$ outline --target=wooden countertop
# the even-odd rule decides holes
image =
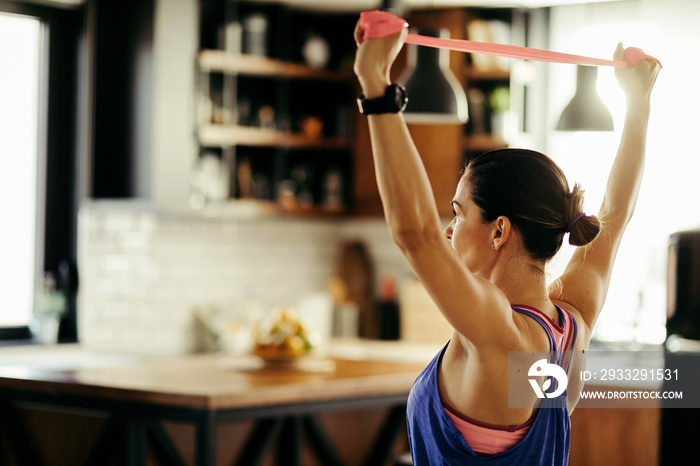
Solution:
[[[359,343],[330,351],[325,363],[335,364],[335,370],[328,372],[313,372],[296,370],[240,369],[241,360],[223,354],[213,354],[139,359],[114,365],[69,368],[33,367],[29,364],[0,365],[0,388],[112,399],[116,400],[201,409],[231,409],[293,403],[402,394],[407,393],[416,377],[428,361],[423,357],[429,353],[420,350],[412,360],[399,360],[389,357],[383,361],[376,345],[367,347]],[[387,354],[406,354],[407,348],[399,343],[378,346]]]

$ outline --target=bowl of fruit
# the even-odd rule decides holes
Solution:
[[[292,308],[284,307],[277,309],[269,316],[258,323],[253,330],[253,337],[254,341],[252,353],[261,358],[267,363],[277,363],[284,364],[311,355],[317,346],[317,336],[310,330],[308,325],[300,319]]]

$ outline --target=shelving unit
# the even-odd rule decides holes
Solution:
[[[235,125],[213,124],[202,124],[198,130],[198,137],[201,145],[212,147],[240,146],[297,149],[312,149],[333,151],[350,150],[352,145],[348,138],[340,137],[331,137],[315,138],[299,133]]]
[[[537,127],[538,123],[531,120],[530,125],[526,119],[526,113],[532,118],[532,112],[526,112],[526,101],[530,99],[526,89],[528,85],[526,75],[532,72],[525,63],[512,60],[485,62],[475,55],[467,54],[466,65],[462,74],[467,92],[475,89],[482,92],[483,100],[481,111],[473,112],[474,119],[466,125],[463,145],[466,158],[491,150],[503,148],[513,145],[528,147],[532,142],[532,135],[528,133]],[[543,46],[536,43],[527,43],[533,39],[527,31],[532,28],[528,26],[532,21],[532,13],[527,10],[515,8],[473,8],[468,11],[468,23],[482,21],[482,25],[474,29],[467,28],[467,39],[509,44],[519,46]],[[506,100],[500,94],[496,100],[490,97],[495,90],[506,91]],[[481,34],[486,33],[486,38],[469,36],[471,31]],[[494,100],[499,102],[500,108],[494,108]],[[487,32],[490,27],[494,27],[492,36]],[[498,113],[500,120],[491,118]],[[484,26],[484,22],[493,24]]]
[[[490,150],[498,149],[508,147],[508,142],[504,140],[502,136],[494,133],[494,129],[489,120],[491,115],[491,109],[488,108],[488,103],[484,101],[482,118],[484,119],[480,124],[484,126],[481,131],[474,131],[474,119],[476,116],[472,114],[472,120],[465,128],[465,134],[462,142],[464,150],[468,156],[486,152]],[[467,89],[477,89],[483,92],[486,98],[488,98],[488,93],[493,91],[496,87],[501,86],[510,87],[511,70],[492,69],[494,70],[482,70],[478,69],[473,66],[466,66],[463,78]]]
[[[351,72],[315,68],[307,65],[252,55],[239,54],[233,55],[221,50],[204,50],[199,53],[198,63],[200,71],[211,72],[223,72],[249,76],[294,78],[346,82],[353,78]]]
[[[211,215],[226,215],[230,212],[256,212],[260,215],[336,215],[340,213],[375,216],[383,212],[377,189],[366,120],[359,115],[354,102],[359,91],[351,66],[356,48],[350,37],[358,15],[302,10],[266,2],[219,0],[202,0],[200,50],[196,60],[199,79],[196,136],[202,155],[214,156],[229,167],[230,196],[202,204]],[[450,216],[450,203],[465,159],[477,153],[508,146],[508,142],[493,131],[489,110],[484,108],[483,125],[476,131],[472,122],[462,126],[409,125],[412,136],[423,158],[441,215]],[[454,39],[467,39],[467,24],[474,19],[500,19],[514,29],[517,10],[502,8],[434,8],[407,12],[407,20],[412,27],[447,28]],[[509,70],[478,68],[468,54],[452,53],[449,65],[467,90],[480,89],[485,95],[500,85],[510,90],[511,107],[519,116],[523,115],[523,93],[515,86]],[[264,56],[223,51],[218,31],[230,21],[245,21],[246,15],[261,13],[268,18],[268,53]],[[291,205],[281,200],[279,187],[299,173],[298,166],[308,167],[312,182],[313,201]],[[319,68],[306,65],[302,50],[307,31],[315,28],[326,39],[333,52],[327,66]],[[252,196],[238,189],[241,161],[247,170],[264,175],[270,186],[267,193]],[[328,207],[323,204],[323,178],[330,169],[342,174],[342,204]],[[396,80],[406,60],[403,51],[392,69],[392,79]],[[264,106],[274,121],[261,121],[260,111]],[[309,117],[312,121],[310,128],[301,121]],[[512,44],[523,45],[515,34]]]
[[[472,66],[466,66],[463,77],[467,87],[492,88],[497,85],[510,85],[511,74],[509,70],[493,69],[495,70],[481,70]],[[469,127],[463,139],[463,146],[465,151],[472,153],[481,153],[486,151],[508,147],[508,143],[501,137],[490,132],[478,133],[469,132]]]
[[[287,207],[278,203],[270,201],[250,200],[227,200],[229,201],[211,202],[205,205],[201,209],[201,214],[206,217],[215,218],[248,218],[253,219],[261,217],[277,216],[298,217],[330,217],[346,215],[347,211],[345,208],[320,206],[305,206]]]
[[[503,95],[495,96],[499,92],[508,94],[508,101],[506,105],[510,108],[511,72],[497,58],[467,54],[463,78],[470,102],[471,121],[465,126],[465,136],[463,140],[463,146],[466,158],[491,150],[508,147],[509,144],[503,133],[496,128],[495,117],[499,116],[505,120],[505,109],[497,106],[503,107]],[[469,12],[465,34],[468,40],[504,42],[506,39],[503,35],[505,28],[512,29],[511,9],[476,9]],[[471,36],[473,32],[477,37]]]
[[[354,76],[346,56],[355,50],[351,41],[340,41],[335,36],[351,30],[355,18],[350,15],[311,12],[282,5],[248,1],[202,0],[200,50],[197,57],[197,109],[195,133],[199,148],[198,167],[206,157],[210,171],[214,159],[219,161],[224,174],[216,179],[224,186],[210,197],[197,187],[193,191],[193,205],[209,216],[244,216],[277,215],[310,216],[339,215],[351,208],[354,92]],[[228,25],[235,24],[240,28],[253,15],[268,23],[264,37],[264,54],[247,53],[245,28],[241,29],[240,50],[224,50],[221,33]],[[306,64],[301,48],[311,35],[322,38],[329,47],[330,56],[326,66]],[[203,177],[196,173],[194,179],[201,181]]]

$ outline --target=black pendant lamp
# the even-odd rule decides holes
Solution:
[[[408,103],[404,112],[405,120],[410,123],[441,124],[464,124],[468,119],[468,111],[466,95],[460,83],[449,67],[449,50],[408,44],[407,57],[407,66],[398,80],[405,86],[408,97]],[[418,30],[417,34],[433,37],[449,38],[449,32],[445,29],[440,30]]]
[[[577,65],[577,83],[575,95],[563,111],[556,128],[559,131],[613,131],[614,127],[612,115],[597,92],[596,85],[597,85],[598,67]]]

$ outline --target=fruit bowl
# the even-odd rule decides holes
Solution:
[[[302,322],[292,308],[278,308],[268,318],[260,322],[253,330],[253,336],[254,342],[251,354],[261,358],[266,362],[284,364],[310,355],[317,346],[314,341],[315,337],[308,329],[306,324]]]

